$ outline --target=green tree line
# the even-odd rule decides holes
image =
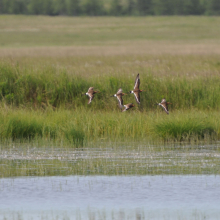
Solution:
[[[220,0],[0,0],[0,14],[16,14],[39,15],[49,15],[54,16],[58,15],[79,16],[83,15],[94,16],[106,15],[109,16],[125,16],[132,15],[136,16],[155,15],[220,15]]]

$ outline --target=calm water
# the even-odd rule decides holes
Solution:
[[[4,178],[0,179],[0,219],[220,219],[220,176],[208,175],[203,175],[195,176],[191,175],[163,176],[160,175],[156,176],[68,176],[62,177],[58,176],[52,177],[44,177]]]

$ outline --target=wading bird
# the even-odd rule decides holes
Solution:
[[[117,92],[117,93],[110,97],[116,97],[118,101],[120,109],[122,109],[124,105],[123,106],[123,101],[122,96],[127,95],[128,94],[123,93],[121,88],[119,88]]]
[[[129,103],[129,104],[124,105],[125,108],[122,112],[126,111],[133,107],[134,107],[133,103]]]
[[[168,102],[167,103],[166,99],[162,99],[161,103],[156,104],[162,106],[166,113],[169,114],[168,108],[168,104],[173,104]]]
[[[96,93],[100,93],[98,91],[94,91],[93,88],[95,87],[90,87],[88,90],[88,92],[82,95],[87,95],[89,98],[88,104],[90,104],[94,97],[95,92]]]
[[[133,93],[135,97],[137,103],[140,104],[140,94],[138,94],[144,90],[140,90],[139,88],[140,84],[139,72],[135,80],[134,89],[129,92],[132,93]]]

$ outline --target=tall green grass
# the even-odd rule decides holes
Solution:
[[[81,108],[82,109],[68,110],[63,109],[55,110],[48,110],[44,111],[38,110],[34,111],[29,109],[18,109],[14,110],[9,108],[0,108],[0,117],[1,123],[0,127],[1,141],[9,140],[26,142],[26,141],[42,139],[40,140],[50,141],[76,147],[81,146],[85,146],[90,142],[103,140],[104,141],[154,141],[158,142],[169,141],[199,141],[203,140],[208,141],[218,140],[220,133],[219,112],[200,112],[196,110],[188,111],[174,111],[172,115],[168,115],[160,109],[155,112],[139,111],[134,109],[129,112],[122,113],[118,111],[109,112],[97,111]]]
[[[136,72],[121,73],[105,73],[96,68],[97,74],[80,74],[77,72],[73,72],[64,67],[60,68],[56,66],[47,65],[43,67],[37,65],[33,70],[19,64],[13,65],[7,62],[0,62],[0,102],[17,107],[29,106],[35,109],[40,108],[58,108],[62,106],[73,109],[84,106],[84,108],[89,109],[103,110],[109,112],[117,108],[117,102],[115,98],[109,97],[117,92],[119,87],[123,88],[123,91],[130,95],[124,96],[124,103],[135,103],[134,96],[128,93],[134,87],[134,80],[138,72],[140,73],[141,83],[140,87],[145,91],[141,93],[141,105],[135,107],[141,110],[156,110],[155,102],[160,102],[162,98],[166,98],[170,102],[172,102],[171,110],[189,109],[193,108],[202,109],[214,109],[216,110],[220,108],[220,78],[219,76],[220,70],[218,65],[214,69],[216,73],[211,75],[204,74],[187,77],[186,75],[180,76],[174,76],[167,73],[167,76],[153,75],[152,71],[148,69],[136,69]],[[88,97],[80,95],[86,92],[90,86],[92,86],[101,93],[95,95],[91,105],[87,105]],[[116,70],[117,66],[116,57],[112,64]],[[183,61],[188,59],[186,56]]]
[[[133,88],[136,73],[127,74],[123,72],[121,73],[102,73],[96,66],[97,73],[90,74],[86,74],[85,69],[81,69],[84,74],[70,71],[68,68],[50,65],[36,65],[35,68],[29,68],[27,62],[23,65],[9,61],[2,61],[0,64],[0,98],[1,102],[0,115],[2,123],[0,131],[2,140],[10,139],[14,140],[29,140],[38,139],[51,140],[63,142],[76,146],[81,146],[85,145],[86,141],[95,141],[101,138],[105,140],[137,140],[141,138],[142,140],[181,141],[217,140],[219,136],[218,113],[220,102],[220,86],[220,78],[218,72],[218,66],[210,66],[208,72],[212,68],[216,71],[212,75],[202,74],[195,74],[194,76],[183,74],[183,76],[164,74],[153,75],[150,70],[143,69],[139,71],[141,79],[141,89],[145,90],[141,94],[141,105],[136,104],[133,95],[128,92]],[[117,100],[113,97],[109,97],[117,91],[119,87],[122,87],[124,92],[129,93],[124,98],[124,103],[135,102],[135,107],[127,112],[122,113],[117,105]],[[80,95],[87,91],[90,86],[92,86],[99,91],[90,105],[87,104],[88,97]],[[171,103],[169,116],[166,114],[161,107],[155,104],[165,97]],[[111,62],[115,69],[118,66],[116,58],[112,58]],[[79,59],[77,65],[79,67],[84,60]],[[181,60],[189,60],[187,56]]]
[[[186,117],[186,115],[183,115],[183,117],[173,119],[165,119],[164,121],[158,122],[155,126],[155,130],[163,139],[167,141],[171,140],[178,141],[195,141],[210,138],[210,140],[217,139],[217,133],[214,126],[210,121],[210,118],[193,115],[195,116],[193,118],[191,114]]]
[[[24,142],[34,140],[41,139],[49,141],[55,141],[57,140],[66,142],[69,146],[73,146],[77,147],[79,146],[83,146],[85,139],[85,135],[81,128],[77,124],[73,124],[73,122],[68,120],[68,114],[62,114],[62,112],[57,113],[55,112],[50,113],[48,111],[44,113],[39,111],[21,110],[7,110],[7,114],[3,108],[0,116],[2,124],[0,128],[1,140],[24,141]]]

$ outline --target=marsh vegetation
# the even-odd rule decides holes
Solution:
[[[103,138],[110,140],[136,139],[174,141],[219,140],[219,116],[218,112],[220,105],[220,65],[219,30],[214,28],[219,22],[219,18],[199,17],[174,17],[116,18],[68,18],[64,17],[56,18],[44,17],[6,16],[1,16],[0,22],[1,30],[0,86],[1,100],[0,116],[2,121],[0,129],[2,141],[7,139],[16,140],[29,140],[40,138],[45,140],[62,141],[81,147],[85,141],[94,141]],[[134,85],[134,80],[137,73],[140,73],[141,83],[140,88],[144,90],[141,94],[141,105],[136,104],[135,108],[123,114],[119,111],[116,100],[110,97],[121,87],[125,93],[131,90]],[[91,85],[99,92],[91,104],[87,106],[87,97],[80,97]],[[169,116],[165,115],[163,111],[156,105],[163,97],[172,103]],[[128,95],[124,97],[124,103],[135,103],[134,96]]]
[[[219,164],[220,152],[219,142],[220,134],[220,28],[220,17],[125,17],[121,18],[111,17],[80,17],[10,16],[0,16],[0,203],[0,215],[5,219],[32,219],[36,216],[43,219],[68,219],[74,215],[78,219],[153,219],[185,219],[188,215],[190,219],[219,218],[219,181],[220,168]],[[134,103],[135,107],[122,113],[115,98],[110,96],[116,93],[120,86],[127,95],[123,96],[124,104]],[[139,72],[141,81],[141,105],[136,104],[133,94],[128,93],[134,86],[134,80]],[[99,92],[88,106],[88,97],[82,96],[92,86]],[[157,104],[163,98],[172,103],[169,107],[169,116]],[[83,211],[74,203],[82,198]],[[84,202],[97,196],[101,197],[89,203]],[[128,202],[123,199],[133,194],[136,200],[130,197]],[[147,210],[141,207],[147,206],[146,200],[150,205]],[[85,204],[94,206],[85,210]],[[124,196],[120,197],[122,190],[126,190]],[[117,201],[105,198],[112,198],[112,193]],[[114,204],[113,209],[109,205],[109,201]],[[135,190],[140,187],[140,192]]]
[[[220,22],[220,17],[126,17],[122,18],[108,17],[78,18],[58,17],[54,18],[41,16],[36,17],[16,16],[0,16],[0,39],[0,134],[2,157],[1,176],[34,175],[96,174],[142,174],[201,173],[219,173],[216,160],[219,151],[218,144],[220,133],[220,121],[219,117],[220,99],[220,40],[220,31],[217,27]],[[154,157],[159,148],[164,156],[178,149],[189,156],[183,164],[190,164],[191,154],[187,154],[189,148],[184,146],[189,143],[196,151],[201,152],[201,146],[205,146],[204,152],[213,150],[213,156],[202,154],[201,158],[189,169],[183,166],[175,168],[175,163],[167,164],[174,169],[162,171],[154,168],[160,159],[156,160],[152,169],[146,169],[146,164],[138,165],[122,159],[117,161],[120,167],[114,168],[114,160],[98,159],[85,160],[77,157],[74,163],[70,162],[67,157],[46,155],[40,151],[38,155],[22,158],[21,153],[29,155],[27,148],[34,152],[41,148],[49,149],[53,152],[59,149],[73,153],[82,150],[98,148],[108,152],[110,148],[120,149],[132,146],[127,152],[130,157],[134,156],[131,152],[140,150]],[[141,105],[136,104],[134,97],[130,94],[123,96],[125,104],[133,102],[136,106],[127,112],[121,112],[117,105],[117,100],[110,96],[116,93],[120,86],[126,94],[133,88],[135,77],[139,72],[141,81],[140,89],[145,90],[141,94]],[[89,106],[87,97],[80,95],[86,91],[92,86],[99,92]],[[169,107],[169,116],[156,104],[163,98],[172,103]],[[206,157],[211,161],[206,171],[198,168]],[[10,160],[8,156],[17,149],[20,156]],[[48,160],[52,166],[47,167]],[[129,164],[135,165],[128,169]],[[34,162],[39,155],[39,160]],[[24,145],[25,151],[21,150]]]

